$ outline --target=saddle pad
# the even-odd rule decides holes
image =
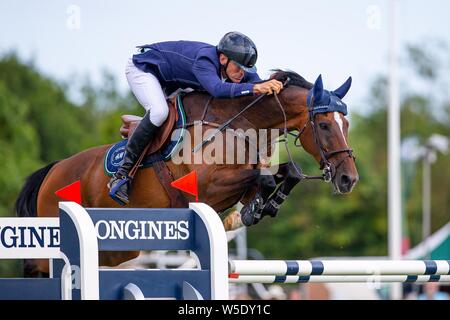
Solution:
[[[182,128],[171,134],[171,139],[167,139],[167,140],[158,152],[146,156],[140,166],[144,168],[152,166],[154,162],[162,160],[166,161],[170,160],[172,156],[178,149],[181,145],[186,131],[185,126],[187,121],[182,102],[182,94],[177,95],[177,101],[176,106],[178,115],[178,119],[175,124],[174,128]],[[104,161],[104,170],[106,175],[110,176],[116,172],[122,163],[125,155],[125,149],[128,139],[120,141],[110,147],[105,154]]]

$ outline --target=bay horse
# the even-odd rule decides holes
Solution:
[[[222,123],[241,112],[229,125],[236,129],[276,129],[280,136],[284,132],[300,131],[297,137],[306,151],[313,156],[328,173],[335,190],[340,193],[349,193],[359,179],[352,151],[348,145],[348,122],[344,116],[346,112],[346,106],[341,100],[350,88],[351,78],[339,88],[334,91],[324,90],[321,75],[313,85],[295,72],[277,70],[270,76],[285,83],[285,88],[278,94],[261,97],[248,96],[235,99],[212,99],[207,93],[193,92],[186,95],[183,100],[187,118],[190,122],[203,118],[205,123]],[[261,176],[262,163],[244,163],[224,164],[186,163],[176,164],[170,160],[165,163],[172,173],[174,180],[196,170],[198,178],[199,201],[209,204],[216,212],[222,212],[240,202],[247,206],[247,214],[258,209],[259,200],[271,201],[272,209],[277,206],[276,198],[284,200],[292,187],[300,180],[298,167],[280,165],[280,173]],[[58,217],[58,204],[60,200],[54,192],[78,180],[81,182],[82,205],[86,207],[121,207],[109,197],[107,185],[109,178],[104,172],[103,160],[105,153],[112,145],[104,145],[91,148],[59,161],[54,162],[30,175],[20,193],[16,202],[16,211],[19,216]],[[172,205],[168,194],[158,179],[154,169],[152,167],[139,169],[134,178],[128,207],[168,208]],[[140,252],[131,251],[127,252],[100,252],[100,266],[114,266],[137,257]],[[48,273],[48,260],[26,260],[25,265],[25,274],[34,275],[39,272]],[[184,193],[186,201],[196,201],[193,196]],[[228,143],[217,138],[208,144]],[[279,182],[285,182],[274,194],[270,196]],[[187,128],[192,138],[196,125]],[[212,128],[202,125],[202,132]],[[252,108],[243,109],[253,103]],[[209,105],[207,110],[202,106]],[[251,222],[256,217],[251,216]]]

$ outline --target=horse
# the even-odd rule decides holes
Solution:
[[[347,107],[341,100],[350,88],[351,78],[335,91],[324,90],[321,76],[312,84],[293,71],[284,71],[276,69],[269,78],[279,80],[285,83],[284,89],[278,94],[262,96],[248,96],[232,99],[213,98],[204,92],[190,92],[183,97],[187,120],[193,125],[185,127],[192,137],[200,124],[202,133],[212,129],[212,124],[223,123],[228,119],[228,127],[235,129],[275,130],[279,135],[298,131],[297,139],[308,153],[314,157],[323,169],[338,193],[350,193],[359,178],[351,148],[348,144],[348,122],[345,116]],[[193,171],[197,172],[199,201],[206,203],[219,213],[223,212],[240,202],[244,204],[250,221],[244,224],[249,225],[259,222],[265,204],[270,203],[272,210],[268,211],[271,216],[276,209],[296,183],[303,178],[298,167],[291,163],[280,166],[277,173],[262,175],[265,164],[258,160],[257,164],[249,162],[248,149],[245,163],[222,164],[188,163],[176,163],[171,159],[165,162],[175,180]],[[87,207],[98,207],[117,208],[121,206],[109,197],[107,185],[109,178],[104,172],[103,161],[104,155],[111,145],[103,145],[88,149],[62,160],[53,162],[31,174],[27,179],[16,201],[16,211],[18,216],[45,217],[57,217],[59,198],[54,194],[57,190],[80,179],[81,186],[82,206]],[[128,207],[167,208],[174,206],[166,189],[159,180],[154,167],[139,169],[134,177]],[[138,250],[130,252],[101,252],[99,265],[113,267],[139,256]],[[48,273],[48,260],[26,260],[24,268],[26,274]],[[217,136],[202,148],[221,143],[226,145],[231,143]],[[184,201],[195,201],[194,195],[183,194]],[[268,150],[274,144],[273,138],[268,141]],[[184,154],[191,152],[193,157],[194,151],[183,149]],[[282,186],[274,193],[276,187],[280,182]],[[259,218],[254,214],[259,210]],[[193,121],[202,119],[201,123]],[[189,144],[194,143],[186,139]]]

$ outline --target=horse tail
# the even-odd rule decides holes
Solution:
[[[46,176],[51,169],[58,161],[55,161],[31,174],[27,179],[15,203],[15,211],[18,217],[37,217],[37,202],[38,194],[40,187]]]
[[[37,217],[37,198],[40,187],[46,176],[50,170],[58,161],[55,161],[31,174],[31,175],[27,177],[26,181],[15,203],[15,211],[18,217]],[[39,271],[35,259],[24,259],[22,262],[23,275],[27,278],[32,277],[32,278],[39,277],[47,277]]]

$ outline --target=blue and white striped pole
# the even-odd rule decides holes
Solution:
[[[274,283],[390,283],[395,282],[418,283],[433,282],[450,283],[450,275],[356,275],[314,276],[316,275],[308,276],[286,276],[264,275],[236,275],[236,274],[228,279],[230,283],[267,283],[265,284]]]
[[[450,260],[351,260],[252,260],[229,260],[229,274],[248,275],[273,275],[278,276],[297,275],[301,275],[305,276],[310,275],[450,275]]]

